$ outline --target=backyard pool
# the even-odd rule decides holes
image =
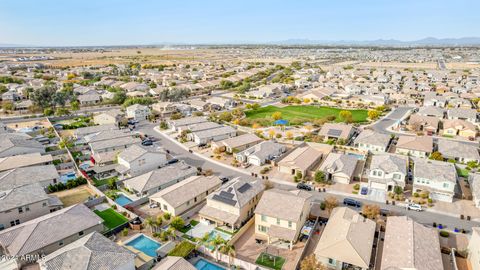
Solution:
[[[225,270],[225,268],[219,266],[208,261],[203,259],[199,259],[194,265],[196,269],[201,270]]]
[[[115,202],[122,206],[124,206],[132,202],[133,201],[129,198],[122,194],[120,194],[115,200]]]
[[[68,181],[77,179],[76,178],[76,176],[75,172],[70,172],[65,174],[64,174],[60,176],[60,180],[62,183],[66,183]]]
[[[141,235],[132,240],[125,244],[128,246],[130,246],[142,252],[151,257],[157,257],[156,249],[160,248],[161,244],[151,239],[143,234],[141,234]]]
[[[219,236],[225,240],[227,241],[231,239],[231,235],[222,232],[217,230],[212,230],[209,234],[209,238],[208,238],[210,241],[214,239],[218,236]]]

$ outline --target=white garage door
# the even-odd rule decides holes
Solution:
[[[452,200],[452,198],[448,195],[440,193],[431,193],[430,196],[433,200],[449,202],[453,201]]]
[[[373,189],[386,190],[386,185],[382,183],[375,182],[371,182],[371,188]]]

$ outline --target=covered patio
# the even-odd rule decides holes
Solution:
[[[200,220],[207,221],[215,224],[215,226],[228,231],[234,232],[238,228],[238,224],[239,216],[231,213],[214,208],[206,205],[199,211]]]

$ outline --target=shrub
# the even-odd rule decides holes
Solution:
[[[122,230],[122,236],[127,236],[129,231],[127,230],[129,229],[125,228]]]
[[[359,184],[355,184],[353,187],[354,190],[358,191],[360,189],[360,185]]]
[[[171,216],[171,214],[167,212],[165,214],[164,212],[163,218],[166,220],[170,220]]]
[[[181,217],[177,216],[178,217],[174,217],[171,222],[170,225],[177,230],[178,230],[182,229],[185,225],[185,223],[183,219]]]
[[[439,231],[441,232],[439,233],[441,237],[448,238],[449,236],[449,232],[442,230],[443,231]]]
[[[321,210],[325,210],[326,209],[326,205],[325,202],[321,202],[320,207]]]
[[[175,246],[175,248],[170,251],[168,255],[170,256],[183,257],[185,258],[186,257],[194,250],[195,246],[195,245],[187,241],[182,241],[182,242]]]
[[[413,196],[417,198],[418,196],[419,198],[419,194],[416,192],[412,194],[414,195]]]

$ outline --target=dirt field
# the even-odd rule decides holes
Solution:
[[[46,119],[42,119],[40,120],[21,121],[17,122],[9,123],[6,125],[10,128],[14,129],[31,128],[35,126],[40,126],[46,128],[47,128],[51,127],[50,123]]]
[[[57,192],[52,194],[55,195],[64,203],[64,207],[70,206],[75,204],[84,202],[89,196],[93,196],[94,194],[87,185],[83,185],[73,189]]]

